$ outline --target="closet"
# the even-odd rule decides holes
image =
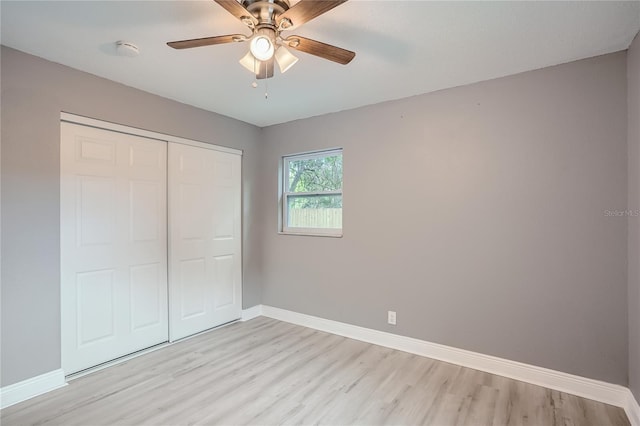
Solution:
[[[61,121],[61,296],[62,368],[68,375],[164,342],[176,340],[237,319],[241,316],[241,152],[110,124],[82,118],[83,124]]]

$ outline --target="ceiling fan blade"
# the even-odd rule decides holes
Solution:
[[[209,37],[187,40],[176,41],[172,42],[168,42],[167,45],[175,49],[183,49],[190,48],[213,45],[229,43],[234,42],[239,42],[247,40],[246,36],[239,34],[231,34],[233,35],[228,35]]]
[[[249,18],[254,25],[258,25],[258,19],[241,4],[236,0],[215,0],[217,3],[238,19],[244,22],[243,18]]]
[[[332,61],[344,65],[348,64],[355,56],[355,52],[344,49],[331,45],[314,40],[295,35],[287,37],[284,41],[288,46],[294,49]]]
[[[269,59],[271,60],[259,62],[259,69],[257,75],[256,73],[256,78],[259,79],[271,78],[274,74],[274,58]]]
[[[277,18],[278,25],[283,19],[287,19],[292,22],[292,26],[299,26],[332,9],[347,1],[348,0],[301,0],[286,11]]]

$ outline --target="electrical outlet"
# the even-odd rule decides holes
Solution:
[[[394,311],[388,311],[388,324],[392,325],[396,325],[396,312]]]

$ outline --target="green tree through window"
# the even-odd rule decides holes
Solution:
[[[343,164],[342,153],[339,149],[321,153],[304,154],[296,156],[284,157],[283,205],[284,217],[284,231],[298,232],[305,229],[312,230],[311,233],[318,234],[318,230],[329,229],[331,234],[341,233],[342,223],[342,196]]]
[[[294,194],[297,193],[319,193],[329,191],[340,191],[342,188],[342,154],[338,154],[330,156],[289,161],[289,192]],[[324,196],[319,194],[314,196],[292,196],[290,201],[292,202],[295,208],[342,208],[342,196]]]

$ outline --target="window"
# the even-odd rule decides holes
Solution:
[[[282,190],[282,232],[294,234],[337,236],[342,236],[342,202],[343,194],[342,190],[343,172],[342,149],[289,156],[283,157]]]

